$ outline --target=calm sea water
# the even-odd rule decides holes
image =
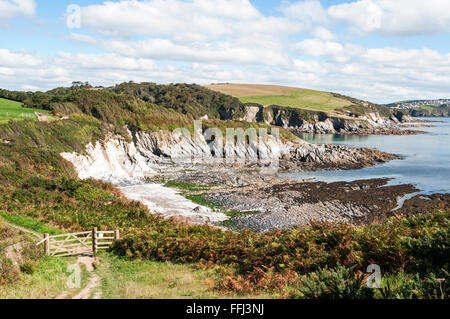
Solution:
[[[432,128],[418,128],[418,130],[428,131],[428,134],[424,134],[409,136],[360,136],[352,135],[346,136],[327,134],[300,134],[299,136],[309,142],[318,143],[341,144],[352,146],[375,148],[386,152],[393,153],[403,156],[404,160],[396,160],[373,167],[358,170],[342,171],[324,171],[288,174],[292,180],[311,178],[315,178],[319,181],[329,182],[342,181],[350,181],[375,178],[393,178],[388,185],[403,184],[413,184],[425,194],[444,192],[450,192],[450,118],[426,118],[424,119],[441,121],[444,123],[430,123],[437,126]]]

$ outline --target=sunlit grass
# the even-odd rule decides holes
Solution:
[[[227,298],[249,298],[252,296],[223,295],[219,292],[211,288],[215,278],[215,273],[213,269],[205,270],[196,269],[195,265],[185,265],[138,260],[133,260],[107,253],[103,253],[100,257],[100,262],[96,273],[100,276],[103,293],[103,297],[107,299],[204,299]],[[268,295],[258,295],[257,298],[274,298]]]
[[[11,119],[36,119],[35,112],[44,113],[49,113],[49,111],[40,109],[26,108],[22,107],[22,103],[2,98],[0,98],[0,123],[4,123]]]
[[[330,111],[347,106],[352,104],[348,101],[334,97],[331,93],[311,90],[300,89],[296,90],[291,90],[287,91],[282,95],[267,95],[255,96],[241,97],[240,101],[244,103],[256,103],[264,105],[271,105],[286,106],[310,110],[323,111]]]

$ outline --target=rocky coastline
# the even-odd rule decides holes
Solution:
[[[294,226],[308,224],[312,222],[325,222],[359,224],[368,223],[394,215],[393,209],[397,206],[398,199],[406,195],[417,191],[413,185],[386,186],[388,179],[375,179],[362,181],[329,183],[319,182],[296,182],[259,186],[252,186],[204,194],[205,198],[219,205],[225,206],[237,211],[250,213],[234,218],[229,224],[237,228],[246,228],[265,231],[277,228],[290,228]]]
[[[141,201],[149,207],[150,211],[168,217],[176,217],[194,223],[203,223],[261,230],[290,227],[309,223],[313,221],[360,224],[392,216],[397,203],[403,196],[417,192],[413,185],[386,186],[387,180],[375,180],[333,183],[329,184],[311,181],[290,182],[280,173],[292,171],[335,170],[358,169],[401,158],[399,156],[372,149],[323,144],[310,144],[299,139],[284,141],[270,135],[256,145],[235,144],[223,147],[220,154],[218,142],[209,143],[202,137],[191,138],[164,131],[149,133],[138,131],[129,131],[131,139],[116,135],[97,143],[87,145],[84,154],[64,153],[60,155],[74,165],[80,178],[94,178],[109,182],[122,188],[128,198]],[[219,211],[203,206],[183,202],[180,194],[163,186],[165,181],[171,181],[214,186],[205,191],[193,194],[219,207]],[[408,199],[400,210],[396,210],[395,214],[418,212],[441,199],[448,206],[448,197],[430,200],[421,198]],[[233,210],[240,216],[229,219],[222,212]],[[235,161],[229,164],[226,160],[231,154]]]
[[[401,112],[392,113],[387,116],[383,116],[375,110],[363,114],[359,114],[348,112],[324,112],[301,110],[293,108],[273,106],[246,105],[246,114],[241,120],[248,122],[263,123],[283,127],[297,133],[331,134],[346,135],[412,135],[425,133],[423,131],[408,129],[406,127],[415,127],[416,120],[410,116]]]

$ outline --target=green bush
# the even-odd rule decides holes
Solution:
[[[442,278],[436,277],[436,275],[432,273],[423,278],[419,274],[399,273],[386,280],[384,286],[380,292],[383,299],[449,299],[450,297],[449,273],[446,274],[446,278]]]
[[[435,273],[440,276],[443,276],[445,271],[447,274],[450,270],[450,225],[447,225],[447,229],[438,230],[433,233],[427,233],[418,238],[405,238],[404,243],[407,253],[413,257],[413,261],[410,266],[412,271],[422,273],[420,274]]]
[[[335,268],[330,269],[326,267],[315,272],[310,273],[302,278],[297,291],[291,294],[291,298],[314,299],[372,299],[374,296],[374,290],[366,286],[363,274],[356,273],[355,267],[347,268],[339,265]]]

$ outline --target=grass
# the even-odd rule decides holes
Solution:
[[[246,212],[242,212],[234,210],[232,210],[224,213],[226,216],[231,217],[237,217],[247,215],[251,215],[259,213],[259,212],[250,211]]]
[[[189,192],[207,191],[211,189],[213,186],[202,185],[198,185],[190,183],[173,181],[169,181],[164,185],[167,187],[176,188],[184,192],[181,194],[186,198],[199,205],[208,207],[212,209],[220,209],[220,206],[210,201],[205,199],[202,194],[189,194]],[[255,214],[259,212],[242,212],[234,210],[230,210],[222,212],[227,216],[232,218],[241,216],[246,215]]]
[[[169,181],[164,185],[167,187],[175,188],[181,191],[181,195],[185,197],[186,199],[190,200],[196,204],[214,209],[220,207],[216,204],[203,198],[203,194],[190,194],[190,192],[207,191],[213,186],[202,185],[198,185],[190,183],[173,181]]]
[[[420,109],[427,110],[433,110],[438,106],[430,106],[426,105],[422,105],[418,108]]]
[[[220,84],[207,86],[207,88],[237,97],[244,103],[256,103],[264,105],[272,105],[285,106],[316,111],[330,111],[347,106],[350,106],[352,103],[344,99],[334,97],[332,93],[320,91],[281,86],[267,85],[239,84]]]
[[[8,121],[11,119],[36,119],[34,112],[45,113],[49,113],[49,111],[38,109],[30,108],[26,108],[22,107],[22,103],[2,98],[0,98],[0,124]]]
[[[64,232],[57,228],[43,223],[32,218],[24,215],[10,215],[0,211],[0,216],[6,221],[12,224],[23,227],[30,230],[40,234],[49,233],[47,234],[54,235],[63,234]]]
[[[164,186],[169,187],[180,189],[179,190],[183,191],[182,195],[186,198],[199,205],[203,206],[208,207],[215,210],[220,209],[224,208],[217,204],[205,199],[202,194],[189,194],[189,192],[205,191],[210,190],[213,186],[202,185],[198,185],[184,182],[168,181]],[[231,218],[258,213],[259,212],[242,212],[234,210],[227,211],[222,211],[225,215]],[[228,220],[223,223],[224,226],[230,226],[232,221]]]
[[[103,297],[107,299],[204,299],[227,298],[247,298],[250,296],[227,295],[223,295],[211,288],[216,275],[214,269],[202,270],[198,269],[193,265],[186,265],[139,260],[135,259],[131,260],[124,257],[119,257],[110,253],[104,253],[100,255],[101,262],[96,270],[101,279],[101,284],[103,292]],[[273,296],[267,295],[259,295],[258,298],[273,298]]]
[[[183,194],[183,195],[186,199],[190,200],[196,204],[203,206],[208,207],[212,209],[215,209],[219,207],[218,205],[212,202],[205,199],[204,199],[203,195],[200,194],[190,195]]]
[[[40,247],[35,246],[36,239],[30,235],[17,230],[2,222],[6,221],[34,231],[48,232],[53,234],[62,233],[58,229],[43,224],[25,216],[11,216],[4,213],[0,212],[0,234],[4,233],[0,238],[0,256],[1,258],[5,248],[14,244],[19,245],[12,257],[9,255],[7,259],[13,258],[9,261],[18,263],[20,267],[9,269],[10,280],[4,281],[0,280],[0,299],[37,299],[70,298],[80,292],[87,284],[91,275],[83,264],[81,267],[81,288],[69,289],[67,285],[69,276],[74,272],[68,272],[68,266],[76,263],[77,257],[66,257],[44,256],[39,253]],[[0,272],[0,279],[5,274]]]
[[[1,281],[2,277],[5,273],[0,272],[0,299],[48,299],[55,298],[62,294],[67,288],[67,278],[71,275],[67,271],[68,265],[75,263],[75,257],[66,258],[62,258],[50,256],[42,256],[37,250],[35,243],[36,239],[28,234],[16,230],[8,225],[3,223],[4,219],[10,222],[16,222],[23,226],[31,225],[30,220],[25,218],[26,223],[21,220],[9,218],[9,216],[2,213],[0,217],[0,256],[1,258],[4,250],[14,244],[17,245],[12,255],[8,255],[7,260],[11,258],[10,263],[16,262],[21,267],[6,269],[6,281]],[[85,268],[82,273],[82,288],[87,282],[89,277]],[[80,289],[75,289],[68,294],[79,292]],[[2,266],[7,265],[3,261]]]
[[[39,259],[37,263],[37,267],[33,274],[29,274],[21,273],[18,281],[13,283],[1,286],[0,293],[0,299],[55,299],[67,290],[67,278],[71,275],[67,270],[69,265],[75,263],[76,257],[65,258],[50,256],[46,256]],[[82,288],[86,285],[89,275],[87,271],[83,268],[82,273]],[[69,291],[70,295],[75,295],[80,289],[72,289]]]
[[[165,187],[175,188],[186,191],[201,191],[208,190],[213,186],[202,185],[198,185],[190,183],[185,182],[169,181],[165,184]]]
[[[272,105],[285,106],[316,111],[330,111],[347,106],[352,104],[348,101],[334,97],[331,93],[311,90],[297,89],[299,90],[291,90],[282,95],[267,95],[255,96],[241,97],[240,101],[244,103],[256,103],[264,105]]]
[[[208,89],[239,98],[249,96],[272,95],[282,95],[292,90],[298,90],[299,88],[283,86],[275,85],[244,84],[234,84],[227,83],[223,84],[217,84],[204,86]]]

